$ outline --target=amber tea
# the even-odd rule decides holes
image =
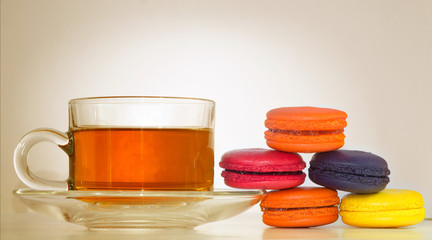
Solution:
[[[94,97],[73,99],[69,101],[69,131],[65,133],[51,128],[40,128],[27,133],[19,142],[14,153],[14,164],[17,175],[23,183],[31,188],[41,190],[132,190],[209,191],[213,189],[214,161],[214,128],[215,102],[207,99],[175,97],[151,96],[114,96],[112,97]],[[30,149],[40,142],[49,142],[58,146],[69,155],[69,177],[64,181],[58,181],[39,177],[32,172],[28,164],[28,160]]]
[[[71,158],[71,177],[69,185],[72,190],[137,190],[141,189],[150,190],[210,190],[213,185],[213,167],[214,163],[213,138],[213,133],[211,129],[134,129],[109,128],[105,129],[80,129],[73,132],[74,154]]]

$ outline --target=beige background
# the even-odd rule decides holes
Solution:
[[[429,217],[432,217],[432,185],[430,180],[432,133],[432,1],[404,1],[398,0],[378,1],[252,1],[248,0],[224,1],[155,1],[81,0],[69,1],[47,0],[2,0],[1,5],[1,213],[24,212],[24,207],[11,194],[12,190],[22,186],[15,174],[12,162],[13,149],[25,133],[38,127],[52,127],[63,131],[67,130],[67,101],[72,98],[92,96],[119,95],[165,95],[209,98],[216,101],[216,163],[226,150],[247,147],[266,147],[263,136],[265,113],[274,107],[306,105],[339,108],[349,114],[345,149],[358,149],[375,153],[387,159],[392,172],[389,187],[415,189],[424,195]],[[39,144],[31,153],[30,166],[41,176],[61,179],[67,176],[67,158],[59,149],[48,144]],[[219,168],[216,164],[216,187],[224,187]],[[304,160],[309,161],[311,154],[304,154]]]

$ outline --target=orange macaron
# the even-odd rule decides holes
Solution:
[[[340,201],[336,191],[331,189],[320,187],[299,187],[295,188],[271,192],[270,192],[265,195],[260,204],[263,215],[262,219],[265,224],[276,227],[309,227],[325,225],[335,222],[338,218],[338,205]]]
[[[329,108],[307,107],[283,107],[270,110],[266,116],[265,125],[268,129],[265,133],[266,142],[268,146],[276,150],[288,152],[300,152],[304,153],[317,152],[323,152],[335,150],[341,148],[344,144],[345,135],[344,134],[344,129],[347,125],[346,119],[348,115],[344,112],[339,110]]]

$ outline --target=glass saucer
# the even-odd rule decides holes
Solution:
[[[264,191],[243,191],[225,190],[203,191],[58,191],[26,189],[18,189],[13,192],[26,206],[36,211],[58,219],[85,226],[90,229],[135,228],[191,228],[206,223],[222,220],[236,215],[243,212],[260,201]]]

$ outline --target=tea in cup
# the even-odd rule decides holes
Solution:
[[[207,191],[213,189],[214,165],[214,119],[215,103],[208,99],[164,97],[99,97],[74,99],[69,102],[69,131],[65,133],[50,129],[37,129],[25,135],[16,148],[14,156],[15,169],[20,179],[31,188],[43,190],[49,189],[90,190],[172,190]],[[27,155],[32,146],[44,140],[56,144],[69,155],[69,178],[64,182],[54,181],[37,177],[30,170],[27,163]]]

